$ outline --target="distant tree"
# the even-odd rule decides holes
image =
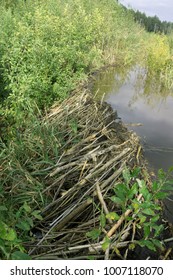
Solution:
[[[141,12],[138,10],[136,11],[132,9],[129,9],[131,13],[133,16],[134,20],[142,26],[149,32],[162,33],[167,34],[173,31],[173,24],[172,22],[162,21],[156,16],[150,17],[152,16],[147,16],[145,13]],[[126,7],[125,9],[127,9]]]

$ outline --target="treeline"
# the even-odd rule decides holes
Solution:
[[[172,22],[162,21],[156,16],[147,16],[146,14],[139,11],[135,11],[131,9],[131,12],[136,22],[137,22],[146,29],[146,31],[150,32],[161,33],[168,34],[172,32],[173,30],[173,24]]]

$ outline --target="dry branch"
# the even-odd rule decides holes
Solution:
[[[85,90],[81,93],[76,93],[59,105],[54,106],[43,121],[44,125],[53,127],[54,131],[57,130],[63,141],[57,140],[59,144],[59,156],[53,155],[53,164],[39,170],[32,174],[45,174],[45,188],[41,194],[47,197],[48,202],[42,210],[43,221],[38,222],[37,229],[42,231],[42,238],[29,245],[31,249],[30,254],[37,258],[46,258],[54,255],[54,258],[74,258],[81,253],[85,255],[89,253],[98,252],[102,252],[102,245],[105,234],[110,238],[123,223],[126,217],[130,214],[132,210],[127,210],[116,224],[112,226],[112,221],[110,220],[100,237],[100,242],[94,244],[90,244],[86,233],[100,226],[100,214],[99,209],[103,207],[105,214],[117,210],[115,205],[111,204],[109,197],[112,193],[112,189],[121,177],[125,166],[133,167],[140,158],[140,146],[137,136],[128,131],[117,118],[117,114],[113,111],[109,105],[104,102],[100,102],[94,101],[89,92]],[[117,239],[103,255],[103,258],[109,259],[113,246],[120,248],[128,246],[129,241],[125,241],[121,238],[121,242]],[[127,231],[123,230],[120,235],[127,239],[131,225]]]

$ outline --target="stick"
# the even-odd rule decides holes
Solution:
[[[57,231],[64,227],[71,219],[79,213],[81,213],[86,207],[92,203],[92,199],[87,199],[87,200],[83,202],[80,206],[73,210],[74,211],[67,216],[57,225],[57,223],[56,221],[44,236],[38,243],[30,252],[29,255],[31,255],[45,239],[54,228],[55,228],[55,226]]]
[[[98,181],[97,180],[96,187],[97,195],[102,206],[103,206],[103,209],[105,213],[106,214],[110,213],[109,212],[105,202],[102,195],[99,185]],[[113,223],[111,219],[108,219],[108,221],[111,225]]]
[[[120,218],[109,231],[107,234],[108,237],[111,237],[120,226],[122,224],[126,217],[128,217],[132,211],[132,209],[128,209]],[[142,197],[142,194],[139,194],[139,196],[137,198],[138,202]]]

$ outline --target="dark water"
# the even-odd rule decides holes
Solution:
[[[97,76],[94,85],[94,92],[101,98],[104,94],[104,100],[108,102],[117,112],[122,121],[127,124],[143,124],[140,126],[128,126],[130,130],[134,130],[141,138],[141,142],[144,148],[144,154],[149,163],[151,169],[153,169],[156,173],[158,169],[162,168],[166,170],[171,166],[173,166],[173,92],[165,91],[157,79],[152,81],[148,79],[144,70],[138,67],[123,73],[122,70],[112,68],[101,73]],[[171,196],[168,202],[170,211],[172,211],[169,216],[173,216],[173,202]]]

